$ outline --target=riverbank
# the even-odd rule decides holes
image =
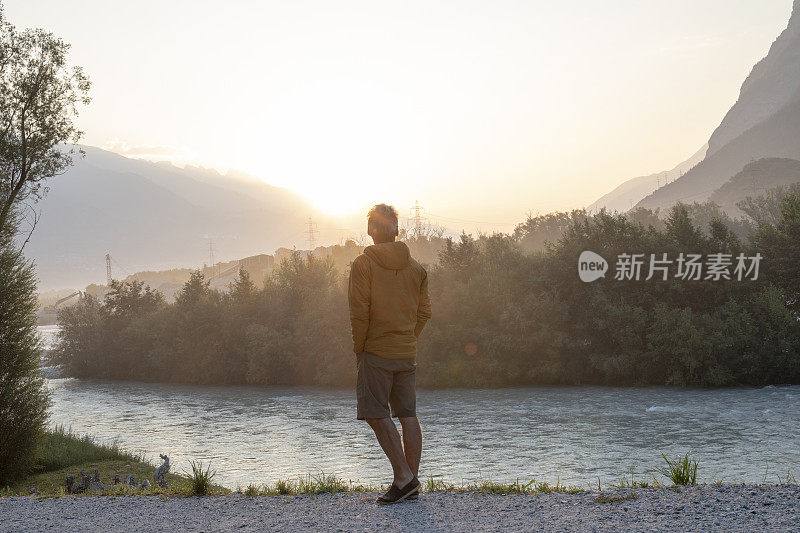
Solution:
[[[800,531],[800,487],[796,485],[702,485],[691,487],[670,487],[581,492],[572,494],[556,492],[533,494],[490,494],[478,492],[443,492],[423,493],[418,500],[391,506],[376,506],[377,492],[355,492],[315,495],[249,497],[241,494],[224,496],[169,498],[155,496],[34,498],[16,497],[0,499],[0,531],[41,531],[85,528],[100,529],[134,528],[144,526],[153,531],[257,531],[269,530],[292,531],[466,531],[489,530],[518,531],[544,530],[559,531],[763,531],[767,530]]]
[[[44,432],[36,452],[35,467],[29,475],[4,487],[0,485],[0,497],[19,496],[62,496],[74,490],[91,494],[148,494],[191,495],[194,491],[193,481],[188,474],[173,471],[166,473],[166,487],[157,486],[153,478],[156,467],[141,456],[120,449],[115,443],[107,444],[97,442],[87,435],[79,436],[61,427]],[[214,494],[226,494],[231,491],[217,485],[209,485],[208,492]],[[67,487],[68,476],[72,477],[72,489]],[[82,473],[87,476],[85,482]]]

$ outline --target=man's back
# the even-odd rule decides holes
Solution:
[[[350,275],[349,294],[351,322],[355,352],[368,351],[384,358],[397,359],[413,358],[417,356],[416,343],[417,337],[431,314],[427,285],[427,274],[423,267],[412,258],[406,244],[401,242],[388,242],[370,246],[353,262]]]
[[[392,466],[394,477],[392,484],[385,494],[377,499],[378,504],[394,504],[417,496],[421,485],[417,477],[422,450],[422,431],[416,412],[416,341],[431,313],[426,271],[410,255],[407,245],[394,241],[399,234],[397,212],[391,205],[377,204],[369,212],[367,218],[368,233],[376,244],[367,248],[352,264],[349,287],[350,314],[357,371],[356,381],[357,417],[370,425]],[[397,417],[403,429],[402,440],[391,417]]]

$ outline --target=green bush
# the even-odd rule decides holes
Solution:
[[[49,405],[49,399],[44,379],[39,368],[41,350],[36,328],[37,301],[34,268],[10,242],[0,242],[0,485],[8,484],[29,472],[34,464],[36,449],[42,435]]]

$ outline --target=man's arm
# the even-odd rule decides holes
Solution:
[[[364,351],[369,321],[370,297],[370,283],[368,259],[360,255],[351,265],[348,291],[351,325],[354,348],[354,353],[358,354]]]
[[[423,278],[420,290],[420,296],[417,314],[417,323],[415,329],[415,336],[419,337],[426,323],[431,317],[431,304],[428,292],[428,282],[427,273],[423,268]]]

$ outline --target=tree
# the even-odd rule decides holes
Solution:
[[[66,62],[69,45],[44,30],[26,30],[18,33],[5,19],[0,5],[0,484],[7,483],[27,472],[35,461],[35,450],[47,419],[48,394],[39,366],[41,348],[36,329],[37,300],[35,271],[32,264],[25,260],[14,238],[18,232],[21,207],[28,199],[37,200],[47,191],[42,185],[46,179],[62,172],[71,164],[73,152],[60,146],[66,142],[77,142],[82,133],[73,125],[78,103],[88,103],[89,82],[79,68],[68,68]]]
[[[117,339],[116,332],[109,332],[106,327],[106,319],[104,311],[99,300],[90,294],[86,294],[76,305],[63,307],[58,312],[58,322],[60,327],[59,340],[54,350],[48,354],[49,361],[54,364],[60,365],[65,374],[79,378],[99,376],[98,369],[107,367],[107,355],[111,347],[110,342]]]
[[[419,344],[420,387],[484,387],[564,384],[718,386],[800,383],[800,330],[795,309],[800,296],[800,196],[785,197],[780,223],[765,225],[753,245],[744,245],[724,218],[710,216],[702,229],[691,215],[693,206],[677,205],[657,228],[650,212],[639,210],[635,216],[605,212],[569,220],[560,237],[540,251],[526,254],[522,240],[561,216],[544,217],[519,226],[522,235],[494,234],[445,239],[437,264],[428,269],[434,315]],[[224,293],[213,289],[198,271],[190,277],[174,303],[155,304],[138,285],[121,286],[100,307],[89,297],[59,313],[63,339],[57,354],[70,376],[225,384],[342,386],[354,380],[347,317],[347,278],[338,274],[332,260],[294,253],[279,264],[261,289],[254,286],[244,270]],[[687,280],[676,277],[676,267],[647,281],[647,257],[721,253],[752,256],[761,252],[763,273],[758,280]],[[606,277],[589,284],[581,281],[575,269],[580,253],[592,249],[611,263]],[[624,253],[642,254],[645,262],[639,280],[614,280],[614,259]]]
[[[768,190],[765,194],[755,197],[747,197],[735,205],[746,214],[748,218],[758,225],[762,225],[777,224],[781,217],[782,210],[781,205],[784,197],[791,195],[800,195],[800,183],[793,183],[787,186],[781,186]]]
[[[124,281],[112,280],[109,293],[105,297],[104,306],[111,317],[126,324],[131,320],[145,314],[153,313],[163,305],[164,299],[162,294],[146,285],[143,281]]]
[[[0,242],[0,485],[6,484],[25,473],[32,465],[36,446],[47,418],[48,396],[44,381],[38,366],[41,351],[36,328],[37,299],[33,266],[22,257],[15,248],[6,243]]]
[[[75,125],[78,104],[88,104],[90,83],[80,67],[68,67],[67,54],[70,46],[52,34],[40,29],[30,29],[19,32],[5,20],[0,5],[0,228],[7,227],[15,209],[28,199],[39,200],[46,192],[44,180],[62,173],[71,165],[75,150],[64,148],[63,143],[77,143],[83,134]]]
[[[780,206],[781,217],[775,225],[767,223],[761,224],[753,239],[756,249],[764,258],[764,272],[768,279],[781,288],[787,301],[787,306],[795,312],[800,312],[800,247],[798,243],[800,239],[800,194],[790,194],[782,198]]]
[[[666,233],[677,245],[687,247],[688,250],[701,248],[704,242],[702,232],[695,227],[689,215],[688,205],[678,203],[670,209],[669,213],[665,221]]]
[[[523,250],[528,252],[545,250],[547,243],[556,243],[563,235],[565,230],[576,222],[586,220],[589,216],[585,209],[576,210],[569,212],[556,212],[539,215],[528,214],[526,221],[516,226],[513,235],[518,241]]]

